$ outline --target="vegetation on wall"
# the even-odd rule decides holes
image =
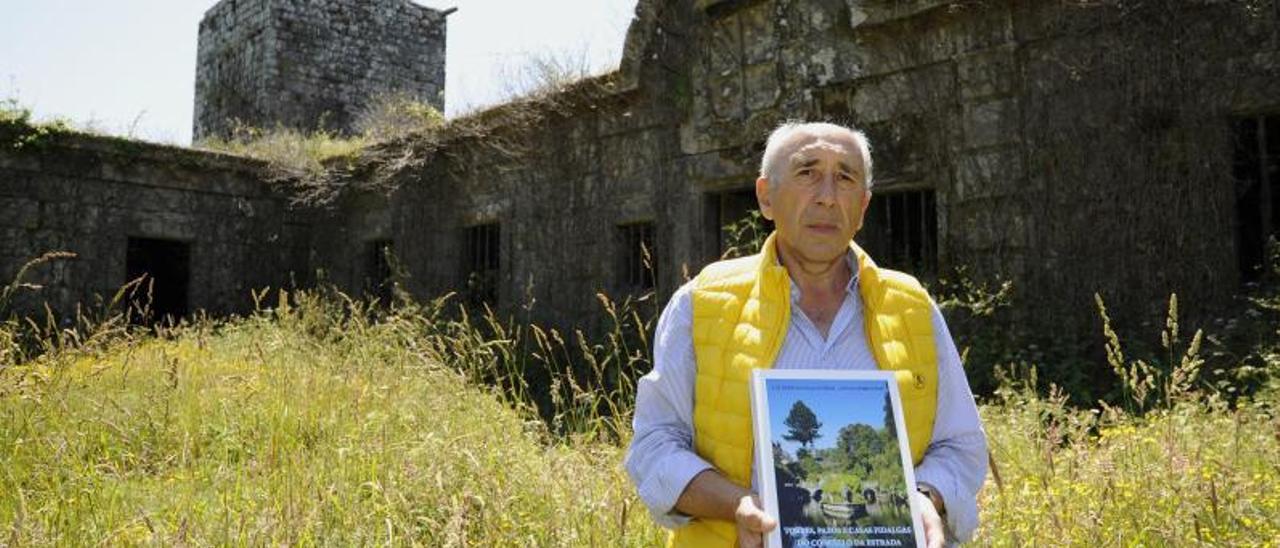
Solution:
[[[11,98],[0,99],[0,144],[18,150],[37,148],[47,142],[50,137],[60,134],[72,133],[76,131],[70,122],[61,118],[43,122],[38,122],[34,120],[30,109],[23,106],[15,99]]]
[[[527,133],[544,125],[549,119],[593,110],[608,102],[615,88],[616,73],[568,82],[569,72],[551,62],[529,69],[531,74],[544,73],[546,79],[509,103],[446,121],[433,107],[407,96],[395,94],[375,97],[356,119],[357,135],[343,135],[323,130],[310,132],[281,127],[270,129],[237,126],[229,139],[208,139],[195,144],[199,148],[265,160],[271,167],[270,179],[288,190],[295,204],[328,207],[351,190],[372,191],[388,196],[418,170],[434,162],[443,162],[452,173],[473,173],[494,167],[496,158],[515,159],[528,157],[534,145]],[[470,148],[464,146],[446,147],[445,143],[466,143]]]

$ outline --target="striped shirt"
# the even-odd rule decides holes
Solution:
[[[625,467],[655,521],[666,528],[679,528],[691,519],[674,510],[675,502],[696,474],[714,467],[692,450],[694,387],[696,367],[692,337],[692,281],[676,291],[659,320],[655,337],[654,369],[639,380],[633,425],[635,434],[626,456]],[[917,482],[932,487],[943,499],[947,511],[946,524],[948,541],[967,541],[978,526],[976,498],[987,472],[987,441],[958,354],[942,315],[934,304],[932,311],[939,375],[937,409],[932,438],[921,463],[914,469]],[[863,329],[863,312],[855,268],[841,305],[825,338],[799,307],[800,291],[793,281],[791,287],[791,322],[773,367],[777,369],[808,368],[866,370],[878,369]]]

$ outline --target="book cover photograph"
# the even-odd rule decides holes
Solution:
[[[769,547],[924,546],[923,530],[911,496],[915,484],[896,381],[890,371],[758,370],[753,373],[752,390],[753,422],[755,429],[759,485],[764,509],[779,519],[779,527],[768,536]]]

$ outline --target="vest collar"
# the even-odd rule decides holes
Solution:
[[[875,263],[863,249],[851,240],[848,252],[845,259],[849,264],[852,274],[845,292],[852,292],[857,288],[864,301],[872,296],[864,289],[866,285],[860,282],[864,279],[868,284],[877,285],[879,281],[878,269]],[[760,263],[762,277],[781,277],[786,280],[790,298],[795,296],[798,290],[782,263],[776,249],[777,233],[775,229],[766,239],[761,250],[762,259]]]

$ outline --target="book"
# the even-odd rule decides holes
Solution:
[[[897,383],[891,371],[757,370],[752,373],[751,396],[755,441],[757,482],[764,510],[779,519],[779,526],[765,538],[769,547],[924,546],[923,528],[916,499],[914,475]]]

